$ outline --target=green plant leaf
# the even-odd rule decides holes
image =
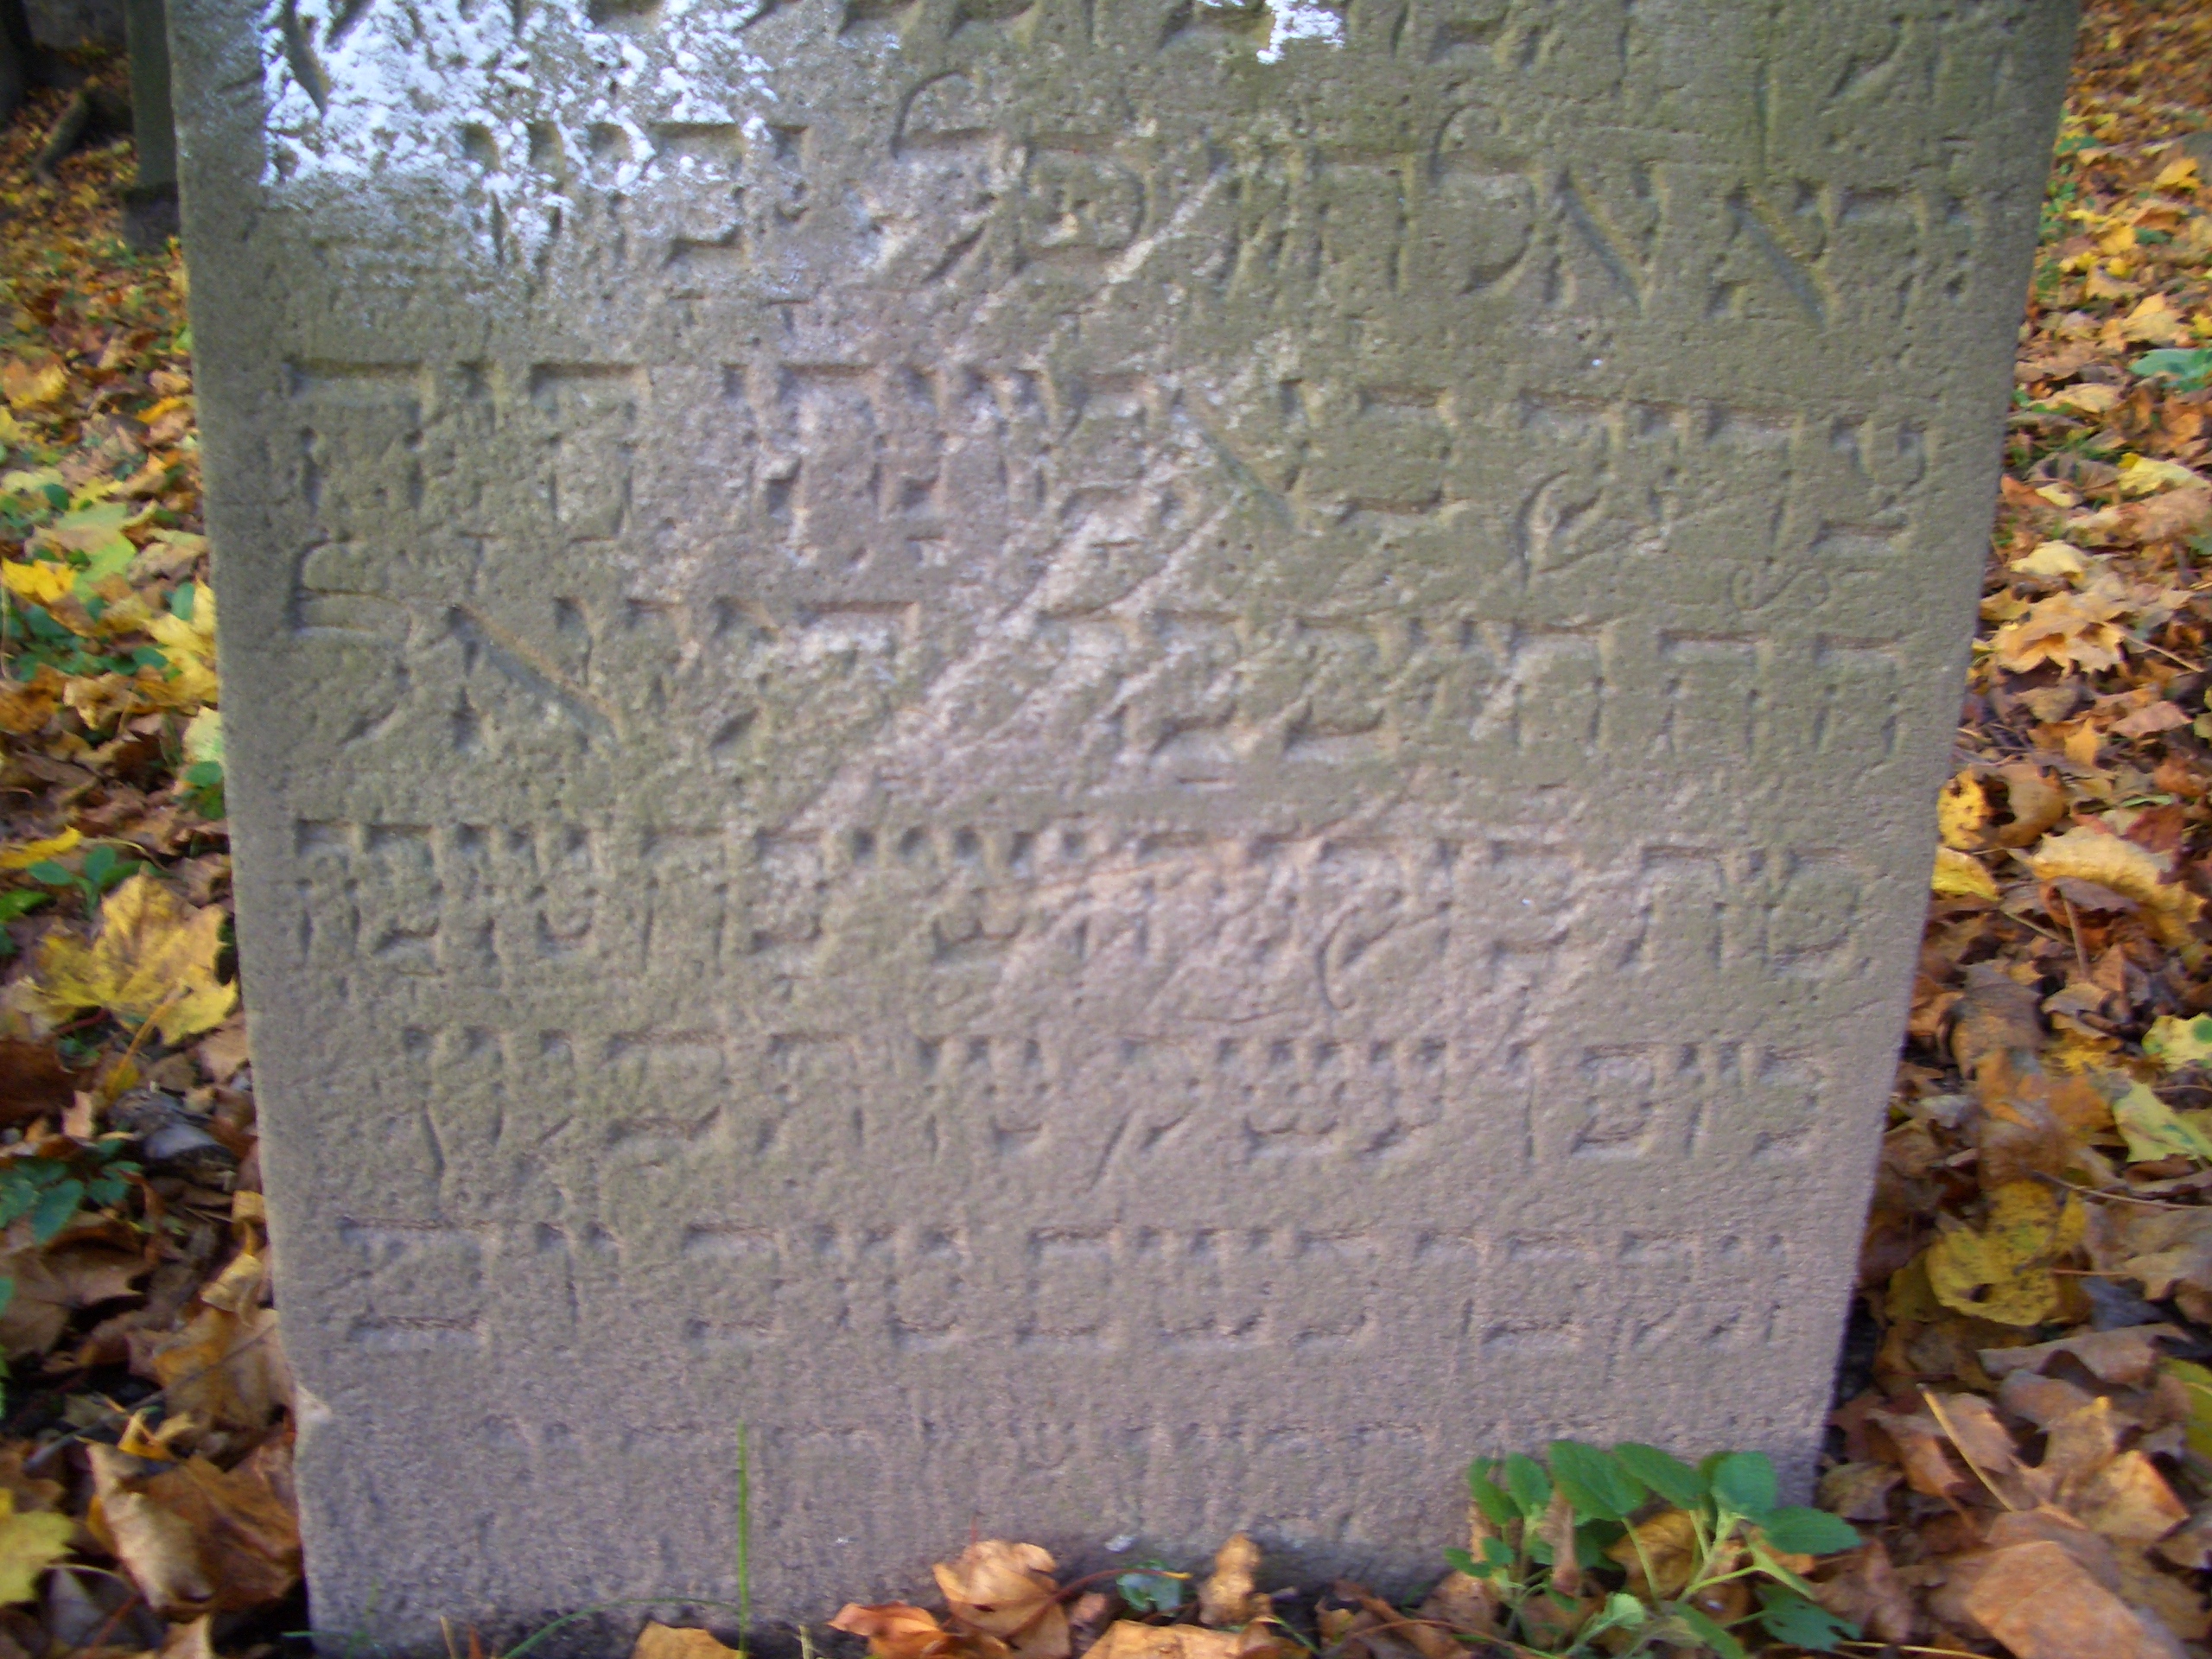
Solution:
[[[1606,1628],[1638,1628],[1649,1618],[1649,1609],[1637,1597],[1624,1591],[1617,1591],[1609,1595],[1605,1607],[1595,1621],[1582,1632],[1584,1637]]]
[[[1484,1579],[1490,1575],[1491,1570],[1488,1563],[1478,1561],[1467,1550],[1448,1547],[1443,1553],[1447,1564],[1454,1570],[1469,1578]]]
[[[1495,1571],[1508,1572],[1513,1565],[1514,1558],[1512,1550],[1500,1538],[1484,1538],[1481,1542],[1482,1556],[1486,1564]]]
[[[77,1213],[85,1192],[82,1183],[73,1179],[57,1181],[40,1195],[31,1212],[32,1231],[35,1243],[43,1245],[56,1236]]]
[[[16,889],[0,893],[0,923],[13,920],[43,904],[51,902],[52,894],[45,892],[31,889]]]
[[[1122,1599],[1134,1612],[1172,1614],[1181,1609],[1184,1595],[1183,1580],[1155,1564],[1145,1564],[1137,1569],[1120,1573],[1115,1583]]]
[[[1486,1471],[1480,1460],[1468,1465],[1467,1480],[1473,1500],[1484,1516],[1494,1525],[1501,1527],[1521,1519],[1520,1511],[1510,1496],[1495,1483],[1496,1465]]]
[[[1623,1443],[1614,1446],[1614,1455],[1633,1477],[1675,1507],[1685,1510],[1694,1510],[1708,1495],[1707,1479],[1700,1471],[1660,1449],[1640,1443]]]
[[[42,860],[29,866],[26,873],[35,880],[49,887],[60,887],[73,885],[76,878],[65,867],[52,860]]]
[[[1723,1659],[1749,1659],[1739,1640],[1726,1628],[1700,1610],[1686,1603],[1667,1604],[1666,1610]]]
[[[1720,1505],[1738,1515],[1755,1518],[1764,1516],[1777,1503],[1779,1488],[1770,1459],[1762,1452],[1731,1452],[1713,1460],[1710,1471],[1712,1496]]]
[[[1862,1634],[1857,1624],[1842,1618],[1789,1590],[1762,1586],[1760,1593],[1764,1605],[1758,1623],[1774,1639],[1816,1652],[1834,1653],[1840,1640],[1858,1641]]]
[[[1548,1449],[1551,1475],[1580,1517],[1624,1522],[1645,1500],[1646,1489],[1613,1454],[1582,1442],[1564,1440],[1552,1442]]]
[[[1504,1486],[1520,1511],[1520,1517],[1533,1521],[1541,1517],[1548,1506],[1552,1497],[1552,1483],[1542,1466],[1526,1454],[1512,1453],[1503,1461]]]
[[[2164,348],[2146,352],[2129,363],[2130,371],[2139,377],[2168,378],[2173,380],[2177,390],[2185,392],[2202,391],[2212,385],[2212,347]]]
[[[1793,1506],[1770,1510],[1758,1522],[1770,1546],[1786,1554],[1822,1555],[1855,1548],[1863,1541],[1854,1528],[1834,1515],[1813,1508]]]

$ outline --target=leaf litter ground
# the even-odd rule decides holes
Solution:
[[[2095,0],[2084,19],[2020,346],[2003,486],[1919,965],[1816,1516],[1719,1515],[1714,1493],[1743,1473],[1560,1450],[1479,1482],[1465,1539],[1439,1539],[1439,1584],[1415,1606],[1395,1606],[1354,1586],[1275,1592],[1241,1535],[1211,1563],[1141,1564],[1069,1583],[1036,1546],[982,1538],[937,1569],[941,1606],[848,1606],[833,1625],[887,1659],[1274,1659],[1317,1648],[1345,1659],[1435,1659],[1500,1651],[2005,1654],[2031,1659],[2212,1652],[2212,4]],[[10,1370],[0,1429],[0,1658],[263,1653],[303,1620],[290,1469],[292,1414],[266,1268],[251,1077],[231,943],[220,727],[181,264],[123,250],[116,208],[128,144],[77,154],[43,182],[29,168],[63,99],[41,93],[0,143],[0,1343]],[[649,1625],[637,1659],[719,1659],[707,1633]]]

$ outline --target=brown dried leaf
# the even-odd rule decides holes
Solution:
[[[2083,1522],[2109,1538],[2140,1544],[2153,1543],[2186,1522],[2189,1515],[2150,1459],[2139,1451],[2130,1451],[2116,1456],[2089,1477],[2072,1497],[2068,1506]]]
[[[1974,1395],[1945,1395],[1924,1390],[1923,1395],[1931,1416],[1942,1426],[1966,1462],[1993,1495],[2010,1510],[2031,1510],[2049,1499],[2048,1484],[2019,1462],[2010,1436],[1988,1401]]]
[[[657,1622],[648,1622],[636,1638],[630,1659],[735,1659],[740,1650],[729,1649],[704,1630],[667,1626]]]
[[[1266,1611],[1266,1601],[1255,1592],[1255,1575],[1262,1556],[1257,1545],[1244,1533],[1233,1534],[1215,1555],[1212,1572],[1201,1586],[1199,1599],[1200,1617],[1205,1624],[1217,1627],[1243,1625]]]
[[[1838,1616],[1853,1620],[1876,1640],[1894,1643],[1911,1642],[1919,1632],[1921,1623],[1908,1589],[1900,1579],[1885,1545],[1876,1537],[1849,1558],[1843,1571],[1815,1586],[1819,1603]]]
[[[1902,1471],[1893,1466],[1873,1462],[1847,1462],[1824,1472],[1818,1487],[1818,1505],[1851,1522],[1878,1522],[1888,1519],[1888,1496],[1903,1479]]]
[[[49,1045],[0,1038],[0,1125],[18,1126],[66,1111],[71,1103],[76,1084]]]
[[[2054,1358],[2063,1354],[2075,1359],[2100,1380],[2117,1387],[2133,1388],[2144,1385],[2156,1373],[2162,1356],[2157,1344],[2161,1338],[2181,1339],[2183,1333],[2174,1325],[2163,1323],[2100,1331],[2085,1331],[2064,1338],[2029,1346],[1983,1350],[1980,1359],[1991,1376],[2003,1378],[2020,1371],[2040,1372]],[[2202,1211],[2205,1223],[2212,1224],[2212,1211]]]
[[[1993,1551],[1965,1599],[1966,1611],[2019,1659],[2181,1659],[2181,1649],[2171,1636],[2097,1581],[2074,1557],[2056,1542],[2031,1541]]]
[[[848,1604],[830,1621],[830,1628],[863,1637],[868,1642],[871,1659],[945,1659],[951,1655],[963,1659],[1007,1659],[1008,1649],[998,1638],[977,1633],[957,1633],[944,1630],[933,1613],[905,1603],[868,1605]]]
[[[982,1540],[971,1544],[953,1562],[936,1564],[932,1573],[947,1599],[950,1617],[957,1623],[1007,1642],[1019,1659],[1065,1659],[1071,1649],[1065,1615],[1058,1599],[1053,1557],[1039,1546],[999,1540]]]
[[[0,1313],[0,1347],[15,1357],[46,1353],[59,1341],[73,1313],[136,1294],[135,1281],[150,1270],[154,1263],[143,1254],[93,1243],[73,1244],[65,1242],[42,1249],[0,1253],[0,1274],[14,1279],[14,1294]]]
[[[1211,1630],[1188,1624],[1150,1625],[1127,1619],[1115,1622],[1089,1652],[1085,1659],[1287,1659],[1287,1647],[1264,1625],[1256,1624],[1240,1630]],[[1348,1628],[1353,1616],[1346,1616]]]
[[[1628,1569],[1628,1587],[1635,1592],[1655,1594],[1660,1599],[1670,1599],[1679,1595],[1698,1565],[1697,1525],[1685,1510],[1669,1509],[1633,1527],[1633,1539],[1624,1537],[1607,1548],[1607,1556]],[[1647,1580],[1643,1562],[1648,1558],[1656,1583]]]
[[[299,1579],[300,1551],[287,1442],[275,1442],[257,1449],[246,1461],[227,1473],[203,1457],[161,1467],[149,1477],[147,1465],[109,1446],[89,1446],[100,1521],[114,1543],[115,1553],[154,1610],[168,1618],[188,1618],[214,1611],[245,1611],[279,1600]]]

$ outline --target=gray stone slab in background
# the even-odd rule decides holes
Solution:
[[[305,1393],[301,1472],[318,1624],[396,1632],[665,1591],[732,1593],[736,1423],[756,1445],[756,1592],[772,1615],[904,1590],[975,1526],[1079,1555],[1116,1533],[1179,1557],[1249,1526],[1296,1568],[1408,1576],[1455,1533],[1467,1456],[1564,1433],[1769,1450],[1802,1476],[1823,1408],[1905,995],[1990,509],[2012,340],[2072,22],[2060,4],[1373,1],[1267,8],[1195,0],[814,0],[409,8],[302,2],[263,31],[244,0],[183,0],[174,26],[248,974],[289,1348]]]

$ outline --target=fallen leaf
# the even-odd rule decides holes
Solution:
[[[1919,1634],[1921,1624],[1909,1592],[1899,1576],[1885,1548],[1878,1538],[1869,1541],[1840,1573],[1815,1586],[1819,1603],[1828,1611],[1854,1622],[1877,1640],[1892,1643],[1908,1643]]]
[[[673,1627],[650,1620],[640,1631],[632,1647],[631,1659],[736,1659],[741,1650],[728,1648],[706,1630],[692,1628]]]
[[[135,1281],[150,1271],[153,1264],[144,1255],[93,1243],[77,1244],[64,1243],[41,1249],[27,1249],[0,1254],[0,1275],[12,1280],[14,1291],[0,1311],[0,1345],[10,1357],[22,1358],[47,1352],[59,1341],[74,1312],[135,1294]]]
[[[1607,1556],[1627,1568],[1629,1588],[1640,1593],[1653,1592],[1661,1599],[1669,1599],[1679,1595],[1700,1562],[1696,1523],[1688,1513],[1679,1509],[1669,1509],[1632,1527],[1633,1540],[1625,1535],[1607,1547]],[[1643,1563],[1649,1560],[1651,1574],[1647,1579]]]
[[[2182,886],[2167,880],[2162,862],[2148,850],[2124,838],[2083,827],[2046,837],[2027,861],[2038,880],[2055,882],[2064,876],[2094,882],[2139,903],[2161,939],[2170,945],[2201,956],[2190,930],[2202,909],[2203,900]]]
[[[948,1603],[950,1616],[957,1623],[1007,1642],[1019,1659],[1065,1659],[1071,1648],[1051,1554],[1036,1545],[983,1539],[971,1544],[953,1562],[936,1564],[932,1573]]]
[[[1980,1232],[1962,1227],[1942,1236],[1927,1253],[1928,1280],[1938,1300],[1953,1309],[2005,1325],[2032,1325],[2055,1316],[2061,1305],[2060,1288],[2051,1269],[2082,1243],[2086,1220],[2079,1201],[2070,1194],[2062,1197],[2037,1181],[2011,1181],[1989,1195],[1989,1216]]]
[[[2144,1053],[2169,1071],[2212,1059],[2212,1015],[2201,1014],[2187,1020],[2164,1014],[2154,1021],[2141,1040]]]
[[[1999,767],[1996,775],[2005,786],[2010,821],[1997,827],[1995,837],[2000,846],[2015,848],[2031,845],[2066,814],[2069,807],[2065,794],[2045,777],[2040,767],[2024,762],[2012,762]]]
[[[0,1038],[0,1125],[20,1126],[68,1109],[75,1090],[74,1081],[51,1046]]]
[[[2045,401],[2056,406],[2090,414],[2107,413],[2122,400],[2119,388],[2093,382],[2087,382],[2065,387],[2053,393]]]
[[[17,1511],[15,1493],[0,1489],[0,1604],[31,1600],[36,1594],[39,1574],[67,1552],[76,1530],[75,1523],[64,1515]]]
[[[2186,338],[2186,323],[2164,295],[2154,293],[2143,299],[2120,322],[2123,339],[2158,345],[2172,345]]]
[[[1994,900],[1999,896],[1996,883],[1985,868],[1970,855],[1948,845],[1938,848],[1931,886],[1932,892],[1940,897],[1972,897]]]
[[[2101,1331],[2085,1331],[2064,1338],[2029,1346],[1982,1350],[1980,1362],[1992,1376],[2001,1378],[2020,1371],[2039,1371],[2062,1354],[2077,1361],[2099,1380],[2116,1387],[2134,1388],[2146,1383],[2158,1370],[2163,1355],[2157,1344],[2161,1338],[2179,1339],[2182,1333],[2176,1326],[2163,1323]]]
[[[2118,721],[2110,729],[2118,735],[2139,739],[2191,724],[2192,716],[2173,702],[2162,701],[2153,702]]]
[[[41,560],[0,562],[0,582],[10,592],[35,605],[53,606],[67,596],[76,584],[78,571],[65,563]]]
[[[1241,1630],[1211,1630],[1188,1624],[1147,1624],[1125,1619],[1116,1621],[1089,1651],[1084,1659],[1283,1659],[1287,1648],[1260,1624]]]
[[[830,1628],[866,1638],[872,1659],[940,1659],[940,1656],[961,1655],[971,1659],[1003,1659],[1008,1649],[995,1638],[979,1635],[964,1636],[944,1630],[935,1616],[922,1608],[904,1603],[867,1605],[849,1603],[830,1621]]]
[[[1200,1586],[1199,1602],[1200,1618],[1205,1624],[1217,1627],[1244,1625],[1266,1610],[1267,1602],[1256,1593],[1255,1577],[1262,1555],[1257,1545],[1244,1533],[1234,1534],[1216,1554],[1211,1573]]]
[[[2172,461],[2139,455],[2126,455],[2120,459],[2119,486],[2124,495],[2145,495],[2166,489],[2202,487],[2207,480],[2186,467]]]
[[[1991,639],[1994,658],[2010,673],[2026,673],[2047,662],[2094,673],[2120,665],[2125,633],[2115,620],[2126,607],[2118,599],[2088,593],[2062,593],[2037,602],[2018,619],[1999,628]]]
[[[1924,1390],[1922,1395],[1930,1414],[1942,1427],[1967,1465],[2007,1510],[2034,1510],[2050,1497],[2045,1483],[2019,1462],[2011,1439],[1988,1401],[1974,1395],[1943,1395]]]
[[[1868,1462],[1847,1462],[1827,1471],[1821,1478],[1818,1491],[1819,1506],[1850,1522],[1877,1522],[1888,1519],[1890,1494],[1903,1479],[1902,1471],[1885,1464]]]
[[[2130,1162],[2153,1162],[2176,1155],[2212,1164],[2212,1138],[2180,1118],[2151,1089],[2139,1083],[2132,1084],[2113,1104],[2113,1120],[2126,1141]]]
[[[49,361],[37,366],[13,359],[0,365],[0,390],[13,410],[22,412],[51,407],[62,400],[68,390],[67,376],[60,363]]]
[[[1979,779],[1970,772],[1961,772],[1953,777],[1939,793],[1937,810],[1939,837],[1943,849],[1967,852],[1978,850],[1986,843],[1986,830],[1993,814],[1988,797]]]
[[[34,995],[57,1021],[86,1008],[101,1008],[134,1026],[152,1020],[163,1041],[170,1044],[220,1024],[238,1001],[238,987],[215,977],[225,917],[219,906],[189,908],[155,876],[140,873],[121,885],[101,903],[99,934],[89,945],[61,931],[49,934],[42,945],[33,982]]]
[[[2045,541],[2011,564],[2012,570],[2018,574],[2049,578],[2073,578],[2086,575],[2091,568],[2089,558],[2082,550],[2063,541]]]
[[[2181,1659],[2178,1643],[2101,1584],[2058,1543],[2037,1541],[1996,1550],[1976,1578],[1964,1602],[1968,1613],[2020,1659]]]
[[[1866,1416],[1869,1427],[1879,1429],[1895,1446],[1910,1490],[1925,1496],[1955,1501],[1974,1487],[1974,1479],[1954,1463],[1949,1434],[1925,1409],[1913,1412],[1871,1411]]]
[[[172,1410],[184,1411],[216,1426],[251,1431],[265,1428],[292,1400],[291,1378],[276,1338],[278,1313],[275,1308],[251,1308],[240,1311],[205,1305],[175,1334],[151,1337],[133,1333],[134,1367],[164,1386]]]
[[[2080,1520],[2107,1537],[2149,1545],[2185,1522],[2189,1514],[2148,1457],[2138,1450],[2120,1453],[2085,1481],[2069,1498],[2068,1506]]]
[[[104,1445],[88,1446],[101,1524],[113,1541],[115,1553],[150,1606],[168,1618],[257,1607],[280,1599],[299,1579],[300,1548],[286,1442],[264,1445],[229,1472],[200,1456],[144,1474],[147,1465]]]

